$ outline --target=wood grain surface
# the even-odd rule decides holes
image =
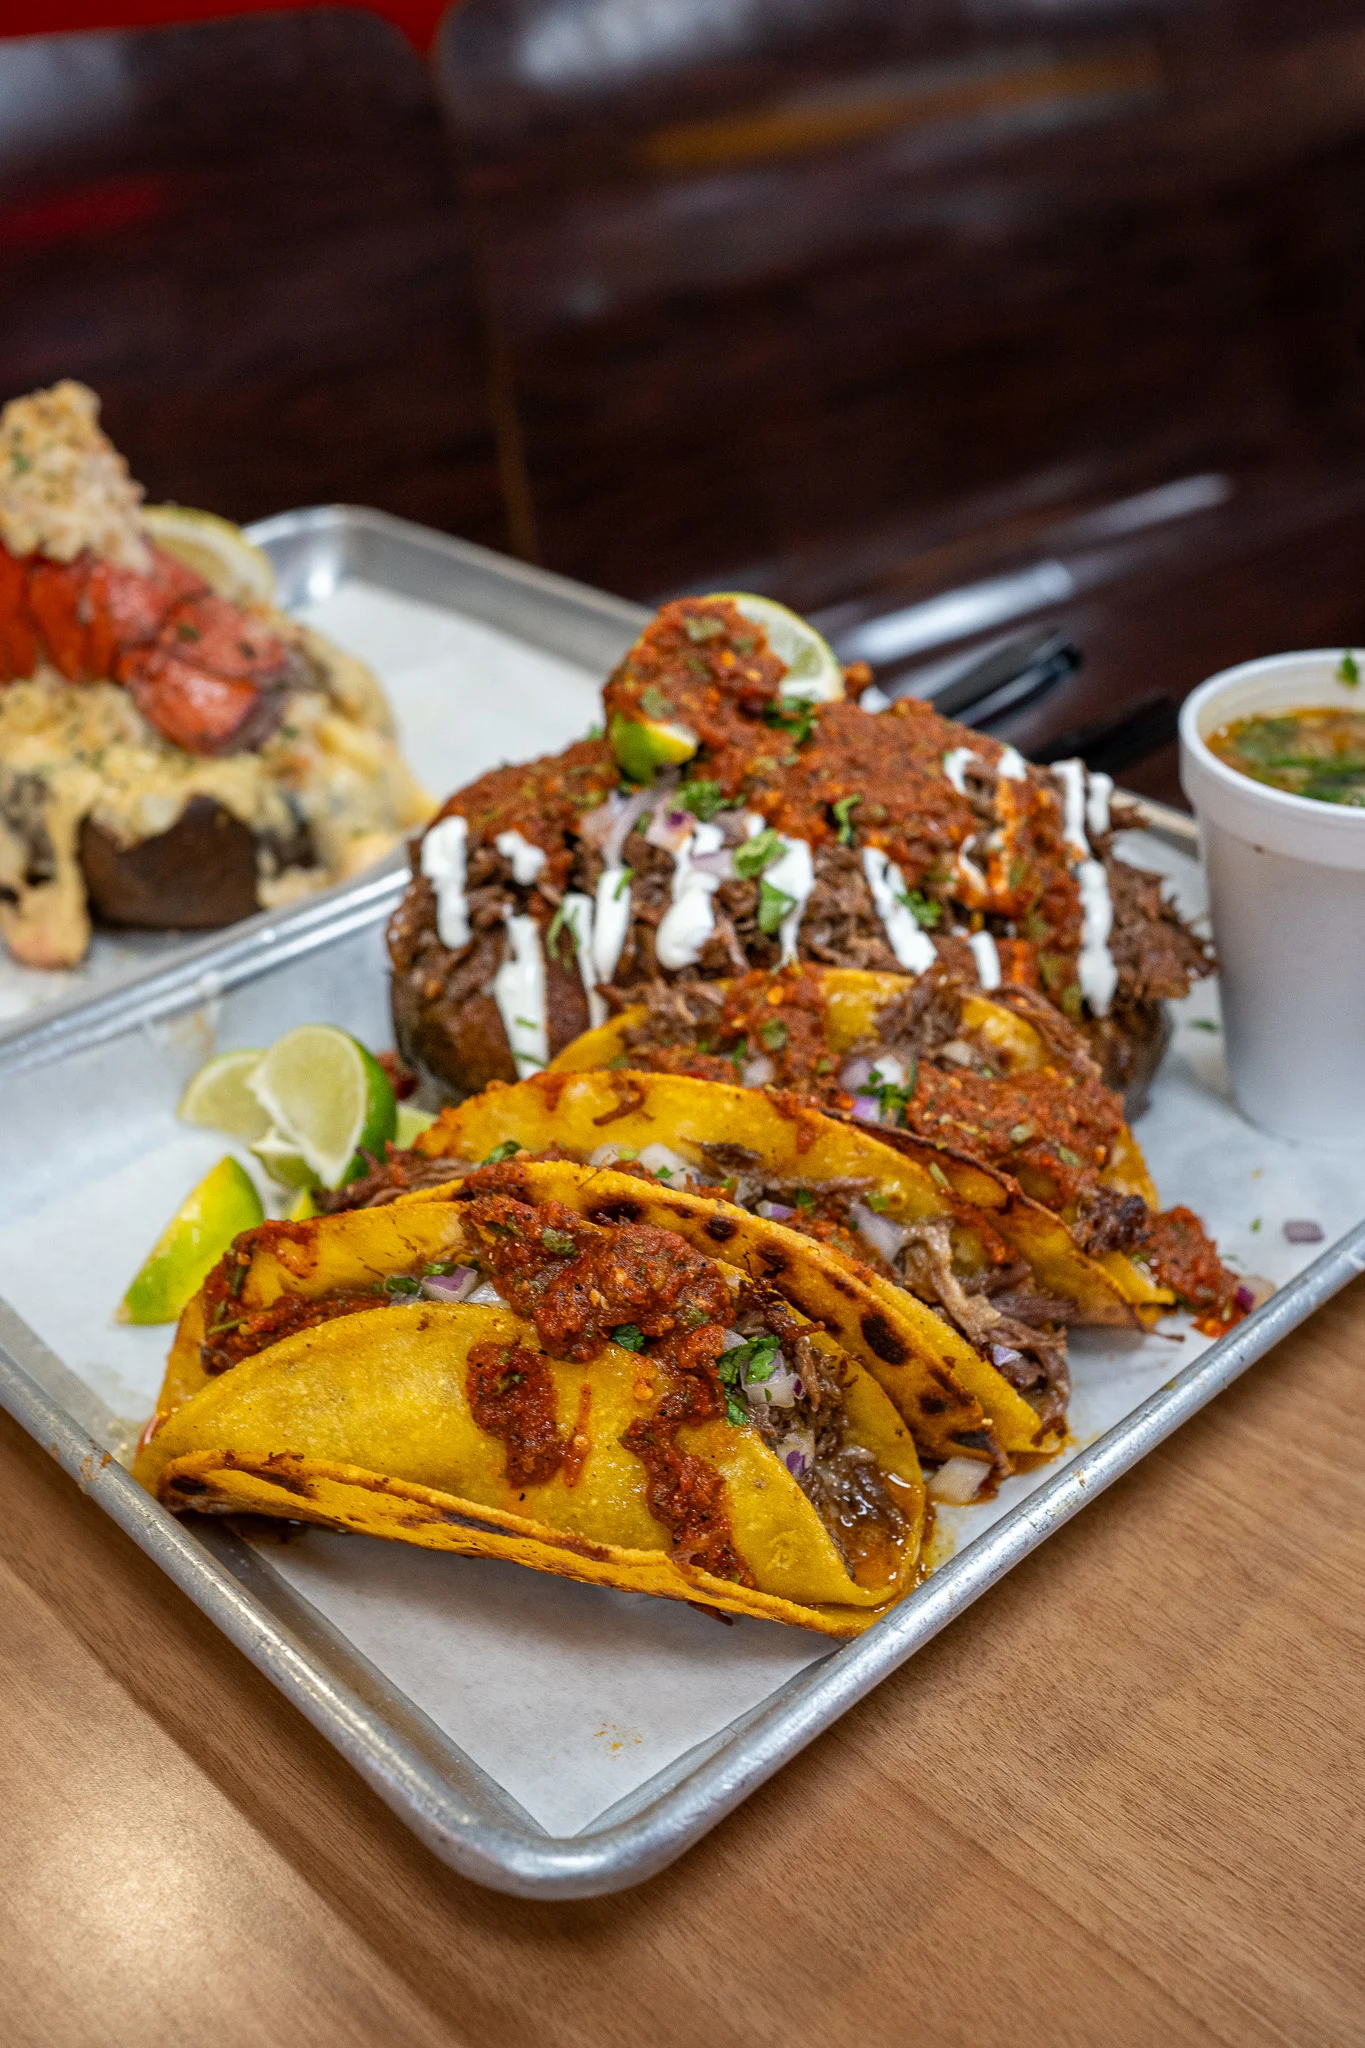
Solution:
[[[613,2048],[618,2044],[1078,2044],[1331,2044],[1365,2041],[1361,1887],[1365,1506],[1358,1423],[1365,1350],[1365,1281],[1356,1286],[1034,1556],[672,1869],[633,1894],[550,1907],[484,1893],[440,1866],[293,1711],[7,1418],[0,1418],[0,2033],[8,2048],[149,2048],[207,2040],[222,2048],[472,2043],[481,2048]]]

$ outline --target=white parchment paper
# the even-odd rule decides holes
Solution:
[[[500,1562],[476,1562],[316,1531],[260,1554],[550,1833],[578,1831],[829,1651],[825,1641],[762,1622],[723,1623],[675,1604],[573,1585]],[[0,1292],[125,1426],[110,1432],[111,1445],[127,1440],[155,1404],[169,1332],[116,1325],[111,1311],[170,1212],[224,1150],[222,1139],[177,1125],[172,1109],[185,1079],[215,1046],[261,1045],[301,1020],[335,1020],[375,1045],[389,1042],[382,936],[377,928],[231,992],[217,1006],[0,1085],[7,1159],[24,1167],[0,1177]],[[1165,1202],[1184,1201],[1204,1217],[1232,1262],[1281,1284],[1312,1261],[1320,1247],[1288,1244],[1286,1220],[1314,1219],[1331,1241],[1365,1212],[1365,1169],[1348,1157],[1304,1152],[1253,1130],[1232,1109],[1223,1068],[1215,989],[1207,983],[1178,1008],[1175,1041],[1138,1134]],[[592,722],[596,683],[580,672],[445,612],[349,584],[313,611],[318,624],[373,661],[390,687],[413,759],[441,792],[496,761],[560,747]],[[1174,1318],[1165,1337],[1073,1332],[1073,1445],[1091,1442],[1207,1347]],[[941,1512],[940,1549],[964,1545],[1057,1469],[1007,1481],[995,1503]],[[1203,909],[1194,863],[1140,835],[1124,852],[1176,878],[1188,911]]]

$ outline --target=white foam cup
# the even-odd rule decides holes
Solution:
[[[1279,1136],[1313,1144],[1365,1149],[1365,808],[1330,804],[1271,788],[1227,766],[1206,745],[1207,736],[1233,719],[1315,706],[1365,711],[1365,680],[1354,686],[1340,679],[1341,649],[1267,657],[1221,672],[1194,690],[1180,715],[1181,781],[1200,823],[1220,973],[1224,1040],[1231,1079],[1239,1108],[1252,1122]]]

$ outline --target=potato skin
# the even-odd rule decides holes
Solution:
[[[151,929],[217,929],[253,915],[257,909],[257,846],[252,832],[214,799],[199,794],[189,801],[177,822],[165,832],[125,848],[89,818],[80,825],[79,856],[93,918],[110,925]]]

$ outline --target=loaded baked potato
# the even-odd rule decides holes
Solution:
[[[770,601],[721,595],[666,604],[605,685],[606,737],[579,742],[560,755],[491,772],[452,797],[415,849],[413,883],[390,928],[395,1029],[402,1052],[438,1099],[457,1100],[488,1083],[536,1072],[592,1021],[681,981],[716,980],[799,961],[918,976],[937,964],[967,987],[1033,989],[1085,1033],[1107,1080],[1139,1107],[1166,1042],[1163,1006],[1212,965],[1206,948],[1163,897],[1160,881],[1117,858],[1112,835],[1128,821],[1111,803],[1111,783],[1073,761],[1046,768],[908,698],[875,715],[848,694],[833,658],[802,663],[799,632],[772,633]],[[805,666],[819,687],[799,687]]]
[[[142,492],[98,424],[98,400],[83,385],[67,382],[8,404],[0,415],[0,935],[16,959],[32,967],[70,967],[84,956],[93,916],[126,927],[209,929],[285,903],[363,869],[430,814],[431,804],[401,762],[381,686],[366,667],[269,603],[269,566],[245,589],[212,548],[196,544],[193,517],[141,506]]]

